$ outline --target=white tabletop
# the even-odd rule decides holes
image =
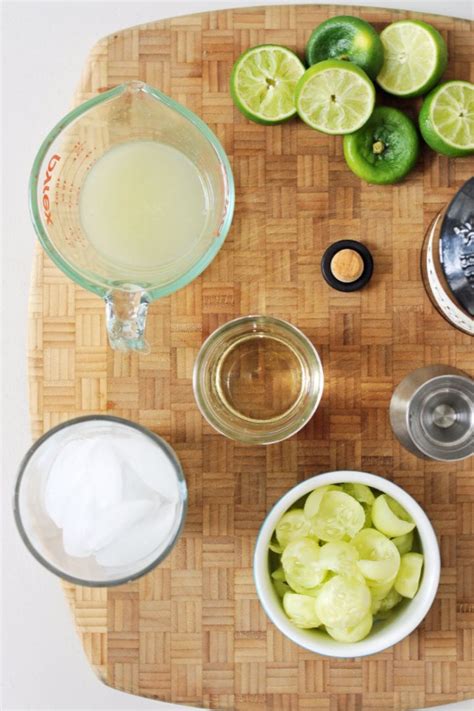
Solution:
[[[3,24],[3,152],[2,156],[4,209],[2,235],[3,265],[2,431],[3,439],[2,553],[3,565],[2,590],[2,707],[6,711],[17,709],[60,711],[79,709],[90,711],[102,709],[175,709],[184,708],[127,695],[104,686],[95,678],[80,647],[60,586],[55,578],[41,568],[25,549],[18,536],[11,516],[11,497],[18,463],[31,442],[28,422],[26,372],[26,332],[29,279],[35,235],[28,216],[26,185],[31,165],[38,146],[48,131],[67,111],[87,53],[98,38],[122,28],[179,14],[246,5],[273,4],[279,0],[175,0],[148,2],[87,1],[25,2],[2,2]],[[451,15],[473,19],[473,0],[375,0],[367,2],[354,0],[354,4],[382,6]],[[455,708],[473,709],[473,704],[468,702]],[[60,659],[55,654],[62,649]]]

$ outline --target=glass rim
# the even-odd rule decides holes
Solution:
[[[26,452],[19,465],[13,496],[13,511],[15,523],[21,538],[27,549],[42,566],[61,579],[74,584],[88,587],[99,588],[114,587],[134,581],[150,572],[169,555],[177,542],[183,529],[186,518],[188,505],[188,491],[185,476],[180,462],[171,446],[162,438],[144,426],[127,419],[110,415],[98,415],[82,416],[70,419],[55,426],[39,437]],[[32,543],[25,529],[20,511],[20,488],[29,463],[36,451],[52,436],[58,432],[73,425],[89,421],[105,421],[118,423],[132,428],[147,436],[162,449],[171,461],[182,490],[181,495],[182,506],[179,524],[171,540],[157,558],[138,572],[105,582],[91,581],[71,575],[61,570],[45,559]]]
[[[317,349],[305,333],[292,323],[284,319],[270,315],[260,314],[251,314],[230,320],[215,329],[203,342],[196,357],[193,369],[192,385],[194,397],[200,413],[211,427],[218,433],[236,441],[251,445],[265,446],[281,442],[297,434],[312,418],[320,404],[324,390],[324,372],[321,358]],[[212,346],[214,340],[227,331],[251,321],[266,324],[271,324],[290,331],[315,360],[319,371],[320,382],[317,395],[307,413],[296,423],[288,423],[276,431],[264,433],[252,432],[243,436],[236,433],[234,429],[221,422],[209,408],[204,398],[200,380],[204,359]],[[295,408],[291,408],[286,414],[291,414],[295,413]],[[262,422],[255,419],[254,424]]]
[[[77,284],[102,297],[114,290],[130,291],[123,285],[119,285],[108,279],[94,278],[69,263],[56,248],[48,236],[41,217],[37,196],[41,167],[52,144],[67,126],[92,108],[123,93],[133,86],[137,86],[139,91],[146,93],[180,114],[197,128],[214,149],[223,169],[227,189],[225,199],[224,217],[220,225],[218,233],[200,259],[183,274],[162,286],[149,288],[136,285],[136,290],[145,293],[151,301],[166,296],[187,285],[202,273],[212,261],[222,246],[231,226],[235,203],[235,187],[233,175],[228,157],[216,135],[198,115],[162,92],[146,83],[138,80],[132,80],[120,84],[83,102],[65,115],[50,131],[40,146],[34,160],[30,175],[28,189],[28,199],[30,216],[40,243],[47,254],[59,269]]]

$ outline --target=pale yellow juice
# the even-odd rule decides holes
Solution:
[[[174,147],[153,141],[131,141],[112,147],[93,165],[81,189],[80,202],[80,217],[83,229],[88,240],[104,257],[114,263],[135,268],[150,268],[171,262],[190,251],[199,239],[206,223],[208,199],[206,190],[197,167],[188,157]]]

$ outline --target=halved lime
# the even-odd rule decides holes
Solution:
[[[309,68],[299,80],[296,87],[296,106],[299,116],[310,126],[324,133],[341,135],[353,132],[363,126],[367,121],[372,113],[375,100],[375,90],[371,81],[364,71],[357,66],[348,62],[330,59],[316,64]]]
[[[378,84],[387,92],[398,96],[411,97],[422,95],[431,89],[439,80],[447,65],[447,49],[445,41],[436,28],[429,24],[418,20],[401,20],[391,24],[383,30],[380,36],[384,49],[384,62],[381,70],[377,77]]]
[[[432,149],[442,154],[453,157],[458,156],[470,155],[474,153],[474,84],[467,81],[454,80],[442,83],[430,92],[424,101],[419,117],[420,130],[425,141]]]
[[[289,119],[296,114],[294,97],[296,84],[305,71],[303,63],[291,50],[279,45],[266,44],[251,48],[245,52],[238,58],[233,67],[230,79],[230,88],[232,99],[239,110],[249,119],[262,124],[277,124]]]
[[[370,77],[375,78],[383,65],[384,52],[382,43],[378,34],[372,25],[358,17],[348,16],[337,16],[323,22],[313,30],[306,47],[306,56],[309,66],[328,59],[336,59],[350,61],[357,65],[367,73]]]
[[[375,108],[374,112],[365,125],[356,132],[344,137],[344,156],[349,167],[356,175],[369,183],[380,184],[390,184],[401,180],[415,165],[419,152],[419,139],[415,125],[411,119],[398,109],[380,106]]]

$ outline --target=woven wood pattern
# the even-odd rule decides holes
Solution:
[[[138,78],[153,84],[199,114],[218,135],[231,160],[236,180],[236,210],[232,228],[222,251],[204,274],[185,289],[152,305],[147,326],[153,352],[147,357],[114,353],[107,346],[102,301],[68,281],[38,249],[30,301],[29,369],[31,420],[35,436],[71,416],[107,411],[139,422],[164,436],[179,454],[188,482],[191,503],[184,533],[173,554],[159,568],[138,582],[107,591],[65,587],[88,660],[105,682],[119,689],[171,701],[239,711],[347,711],[415,708],[474,696],[474,485],[472,460],[450,465],[418,460],[399,447],[389,426],[388,405],[394,387],[410,370],[428,363],[448,363],[474,374],[474,352],[470,338],[450,327],[432,307],[421,283],[419,262],[423,233],[434,216],[473,171],[473,160],[448,160],[426,150],[413,174],[399,186],[379,187],[364,185],[345,166],[340,138],[325,137],[298,121],[272,128],[249,123],[233,107],[227,86],[233,60],[250,45],[266,42],[281,43],[301,52],[312,27],[333,14],[359,14],[380,29],[390,21],[415,15],[384,10],[320,6],[285,6],[222,11],[182,17],[120,32],[99,42],[90,54],[75,101],[79,102],[126,79]],[[317,472],[343,468],[360,469],[384,475],[408,490],[425,507],[440,537],[443,569],[439,594],[423,625],[408,638],[382,654],[361,660],[337,661],[310,654],[285,639],[266,618],[255,595],[251,569],[253,547],[259,524],[277,498],[295,483]],[[248,313],[268,313],[287,319],[304,330],[321,352],[327,383],[321,406],[311,423],[291,440],[265,448],[242,446],[214,433],[199,414],[193,398],[191,380],[194,359],[204,338],[226,320]],[[343,294],[330,289],[321,277],[320,262],[323,251],[332,241],[347,237],[363,241],[374,255],[375,271],[370,285],[359,293]],[[433,16],[449,45],[448,78],[474,79],[473,23]]]

